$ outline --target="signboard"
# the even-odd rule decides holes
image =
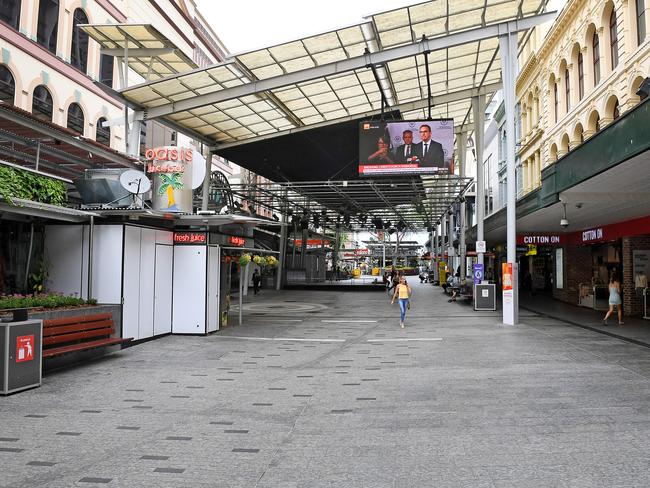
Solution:
[[[245,246],[246,242],[245,238],[241,237],[233,236],[228,236],[228,243],[234,246],[240,247],[244,247]]]
[[[199,186],[205,176],[205,160],[200,153],[190,148],[167,146],[163,147],[147,149],[145,156],[147,160],[146,168],[148,173],[152,175],[153,182],[152,205],[154,210],[177,213],[192,213],[193,209],[192,198],[192,189]]]
[[[203,245],[207,244],[207,234],[199,232],[174,232],[173,236],[173,240],[174,244],[179,245]]]
[[[563,245],[566,239],[565,235],[559,234],[518,234],[516,243],[519,245],[527,245],[531,244],[540,245],[548,245],[552,246],[557,245]]]
[[[33,335],[29,335],[25,336],[18,336],[16,339],[16,363],[26,362],[34,360],[35,336]]]
[[[428,174],[448,174],[453,173],[454,126],[452,118],[424,121],[364,121],[359,124],[359,175]]]
[[[486,251],[486,241],[476,241],[476,252],[479,253],[485,253]]]
[[[472,265],[472,272],[473,280],[474,284],[480,284],[483,278],[484,271],[483,266],[483,264],[479,264],[477,263]]]
[[[320,248],[323,244],[323,240],[321,239],[308,239],[307,242],[307,248]],[[297,247],[301,247],[303,242],[302,239],[296,239],[295,242],[295,246]],[[328,247],[331,245],[331,241],[327,239],[326,239],[323,245]]]
[[[525,254],[527,256],[536,256],[537,254],[537,245],[533,244],[527,244],[527,250]]]
[[[512,263],[502,263],[502,291],[509,291],[513,289]]]
[[[599,227],[600,228],[590,229],[586,230],[581,233],[581,239],[582,243],[587,243],[600,241],[605,239],[605,234],[603,228]]]

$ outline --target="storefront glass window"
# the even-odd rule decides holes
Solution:
[[[637,30],[637,44],[639,45],[643,43],[645,39],[646,35],[645,4],[645,0],[636,0],[636,12],[637,20],[636,24]]]
[[[32,114],[38,118],[45,121],[50,122],[52,121],[53,111],[53,100],[51,95],[47,88],[43,85],[40,85],[35,88],[33,95],[32,108]]]
[[[21,5],[21,0],[0,0],[0,20],[4,22],[13,28],[18,30],[19,26],[19,21]]]
[[[80,106],[76,103],[72,103],[68,108],[67,125],[68,128],[78,133],[83,134],[85,121],[83,112]]]
[[[72,43],[71,56],[71,64],[79,69],[86,74],[88,55],[89,35],[77,26],[80,24],[89,24],[88,19],[85,13],[82,9],[79,8],[74,11],[73,18]]]
[[[38,15],[38,19],[37,42],[53,53],[56,53],[59,9],[59,0],[40,0]]]
[[[3,220],[0,230],[0,295],[18,293],[22,294],[31,293],[33,284],[29,277],[43,266],[43,226],[34,224],[34,234],[31,257],[28,256],[31,231],[30,224],[14,222]],[[26,270],[29,260],[29,271]]]
[[[13,76],[9,69],[5,65],[0,65],[0,101],[4,102],[11,105],[14,105],[15,97],[15,81]]]

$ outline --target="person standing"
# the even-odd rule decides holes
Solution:
[[[411,295],[412,291],[410,286],[406,282],[406,278],[401,275],[399,284],[397,285],[391,302],[392,305],[397,297],[400,309],[400,327],[404,329],[404,323],[406,312],[409,307],[409,299]]]
[[[419,133],[421,141],[420,143],[416,144],[416,154],[419,160],[420,167],[445,167],[444,152],[442,145],[438,142],[431,139],[431,127],[427,124],[423,124],[419,129]]]
[[[614,311],[614,307],[618,308],[617,309],[618,315],[618,322],[619,326],[624,324],[622,320],[622,311],[621,288],[620,283],[618,279],[615,269],[612,273],[609,283],[609,309],[605,316],[603,320],[603,325],[608,326],[607,322],[608,318],[612,315]]]
[[[261,275],[260,275],[258,270],[257,269],[253,272],[252,279],[253,283],[254,295],[256,295],[259,293],[261,281]]]
[[[410,130],[405,130],[402,135],[403,144],[396,147],[393,152],[393,160],[397,163],[412,163],[417,157],[415,150],[415,146],[413,143],[413,132]]]

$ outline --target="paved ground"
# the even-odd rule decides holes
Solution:
[[[618,337],[650,347],[650,320],[637,317],[623,317],[624,325],[620,327],[617,325],[618,319],[616,313],[609,319],[608,326],[603,326],[602,321],[606,311],[599,311],[566,303],[541,294],[537,294],[531,298],[521,297],[520,305],[531,311],[553,318],[559,319],[572,324],[598,331],[602,333]]]
[[[306,291],[248,297],[244,326],[231,327],[210,337],[168,337],[134,347],[102,360],[46,376],[43,388],[0,399],[0,485],[15,487],[50,486],[327,488],[331,487],[464,487],[479,488],[650,487],[648,452],[650,445],[650,357],[646,348],[529,313],[522,314],[522,326],[505,328],[496,314],[476,314],[461,304],[448,304],[444,296],[429,285],[416,285],[416,295],[405,331],[398,328],[397,306],[390,307],[384,293]]]

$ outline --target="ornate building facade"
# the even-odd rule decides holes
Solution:
[[[639,103],[641,99],[636,93],[644,79],[650,75],[650,3],[646,0],[569,0],[546,35],[534,34],[520,56],[521,69],[516,86],[517,99],[521,110],[521,134],[518,147],[518,156],[521,161],[522,193],[526,194],[540,186],[542,169],[558,160]]]

